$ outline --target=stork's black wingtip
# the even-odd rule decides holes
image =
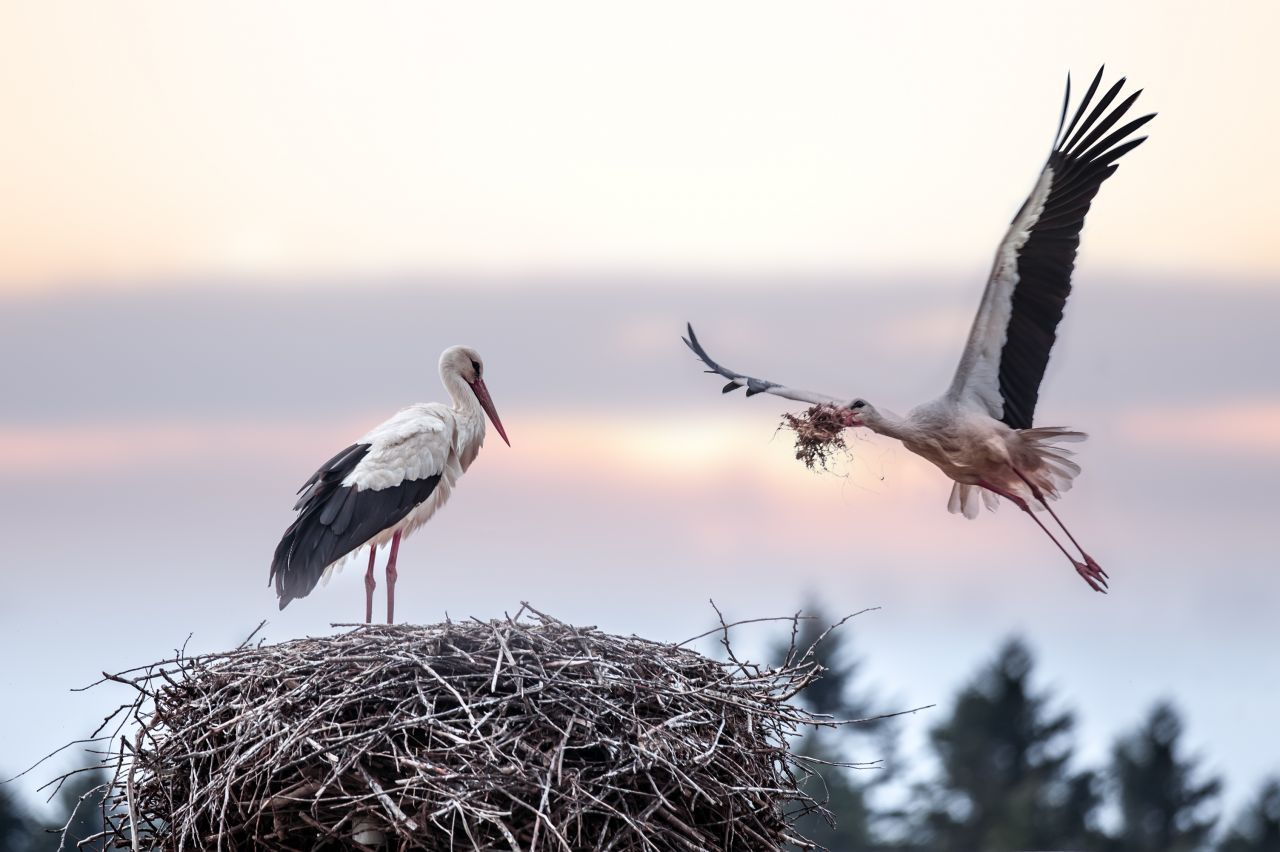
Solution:
[[[722,394],[727,394],[742,387],[742,385],[735,381],[731,381],[722,388]]]
[[[709,359],[705,351],[701,346],[692,328],[691,324],[687,323],[688,338],[683,338],[685,343],[700,359],[709,364]]]

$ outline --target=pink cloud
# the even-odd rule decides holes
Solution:
[[[278,453],[281,447],[322,450],[326,438],[336,434],[359,434],[360,427],[347,422],[332,424],[243,421],[220,422],[172,420],[166,421],[89,423],[44,427],[0,427],[0,464],[11,478],[101,475],[128,469],[157,469],[185,461],[232,453]]]
[[[1132,410],[1123,414],[1120,421],[1121,433],[1134,443],[1202,454],[1237,456],[1262,454],[1271,457],[1280,457],[1280,399],[1260,398],[1213,404],[1206,410],[1190,411],[1187,405],[1159,404]]]

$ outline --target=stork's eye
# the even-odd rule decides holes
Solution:
[[[855,400],[850,407],[855,410],[865,407],[867,403],[863,400]]]
[[[477,377],[479,377],[481,373],[481,365],[478,361],[472,360],[471,365]]]

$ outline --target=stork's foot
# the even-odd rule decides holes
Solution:
[[[1104,578],[1109,579],[1109,575],[1105,572],[1091,556],[1081,551],[1087,565],[1098,573]]]
[[[1086,553],[1081,552],[1086,562],[1083,563],[1073,560],[1076,570],[1092,589],[1105,594],[1107,590],[1107,582],[1108,576],[1095,560]]]

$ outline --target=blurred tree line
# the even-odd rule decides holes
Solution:
[[[1216,803],[1223,782],[1202,770],[1199,759],[1186,753],[1181,719],[1174,705],[1162,700],[1112,746],[1107,766],[1081,769],[1074,766],[1074,714],[1058,708],[1050,691],[1033,686],[1034,656],[1022,641],[1010,638],[958,693],[947,715],[930,731],[928,745],[937,766],[929,778],[907,784],[897,752],[894,718],[808,732],[795,750],[816,759],[818,774],[807,780],[808,791],[830,810],[836,825],[811,814],[800,823],[804,835],[834,852],[998,852],[1002,850],[1066,849],[1105,852],[1280,852],[1280,776],[1267,780],[1243,813],[1223,831]],[[864,719],[885,712],[888,705],[860,677],[860,663],[852,648],[848,628],[831,632],[816,646],[816,661],[828,671],[800,697],[811,710],[840,719]],[[808,607],[795,642],[800,649],[811,646],[833,620],[818,607]],[[857,762],[871,753],[882,759],[882,769],[831,768],[821,762]],[[780,645],[774,655],[779,661],[787,649]]]
[[[50,804],[37,815],[17,801],[9,787],[0,784],[0,852],[71,852],[75,850],[101,850],[106,848],[101,840],[77,845],[103,831],[102,804],[104,786],[109,779],[104,769],[75,775],[57,792]],[[63,827],[68,829],[64,838]]]

